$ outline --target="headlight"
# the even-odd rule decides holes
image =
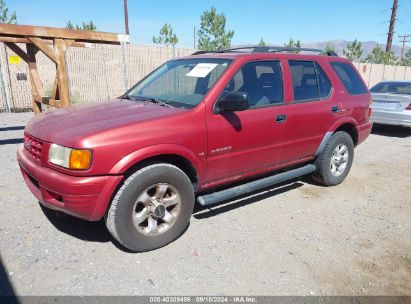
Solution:
[[[49,162],[56,165],[69,169],[80,170],[84,170],[89,168],[91,164],[91,151],[89,150],[77,149],[73,149],[61,146],[56,144],[51,144],[49,151]]]

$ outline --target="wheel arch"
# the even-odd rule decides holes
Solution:
[[[346,117],[342,117],[336,121],[335,122],[331,127],[329,130],[330,132],[335,133],[339,131],[343,131],[349,134],[351,137],[355,147],[358,143],[359,136],[358,127],[358,123],[353,117],[349,116],[344,116]]]
[[[126,156],[115,165],[110,172],[110,174],[123,174],[126,178],[140,168],[156,163],[167,163],[175,166],[182,170],[189,178],[193,184],[195,189],[197,188],[202,179],[202,175],[203,171],[201,169],[204,164],[201,164],[202,160],[197,157],[196,158],[194,153],[183,147],[176,145],[160,145],[146,148],[134,152]]]
[[[344,123],[334,130],[336,131],[332,132],[335,133],[339,131],[342,131],[348,133],[351,137],[355,147],[358,143],[358,131],[356,127],[353,123]]]
[[[341,120],[335,123],[324,136],[315,154],[315,156],[316,156],[320,155],[329,140],[333,134],[339,131],[342,131],[348,133],[351,137],[355,146],[358,144],[359,136],[357,124],[355,120],[351,118],[346,118],[348,119]]]

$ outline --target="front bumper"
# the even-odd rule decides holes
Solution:
[[[30,158],[22,145],[20,145],[17,154],[19,165],[25,182],[30,190],[39,201],[46,207],[56,210],[81,218],[92,221],[100,220],[104,215],[110,201],[113,193],[123,177],[121,176],[101,176],[79,177],[67,175],[42,166]]]
[[[401,112],[395,112],[376,110],[373,109],[372,113],[371,118],[374,123],[386,124],[391,125],[399,125],[411,127],[411,110],[405,110]]]

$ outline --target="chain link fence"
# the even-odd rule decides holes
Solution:
[[[129,88],[161,64],[175,57],[182,57],[193,53],[194,49],[132,45],[128,44],[116,45],[100,45],[96,44],[88,47],[71,47],[66,50],[66,58],[70,97],[73,105],[88,102],[97,102],[102,101],[120,96]],[[32,111],[32,96],[27,64],[1,42],[0,47],[0,112],[11,112]],[[55,74],[55,64],[42,53],[38,52],[36,56],[38,70],[46,95],[50,96],[54,84]],[[25,44],[18,45],[25,51]]]
[[[67,48],[66,57],[70,97],[73,105],[88,102],[98,102],[117,97],[161,64],[175,57],[185,56],[193,53],[194,49],[133,45],[129,44],[117,45],[102,45],[96,44],[86,48],[76,47]],[[2,43],[0,43],[0,112],[32,111],[32,96],[27,64]],[[363,63],[354,63],[369,87],[382,80],[411,80],[411,67],[397,66]],[[36,56],[38,69],[46,95],[51,95],[55,77],[55,64],[42,53],[38,52]],[[19,46],[25,51],[25,44]]]

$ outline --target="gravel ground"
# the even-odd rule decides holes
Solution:
[[[411,295],[411,129],[377,126],[368,140],[357,148],[352,170],[345,182],[336,187],[326,188],[303,181],[277,187],[237,201],[197,211],[192,218],[189,229],[175,242],[158,250],[140,254],[127,252],[113,241],[102,222],[91,223],[68,217],[46,217],[34,197],[25,185],[18,168],[15,154],[23,133],[23,127],[32,114],[0,114],[0,161],[1,165],[0,186],[0,252],[4,270],[0,273],[1,291],[9,280],[18,295],[200,295]]]

